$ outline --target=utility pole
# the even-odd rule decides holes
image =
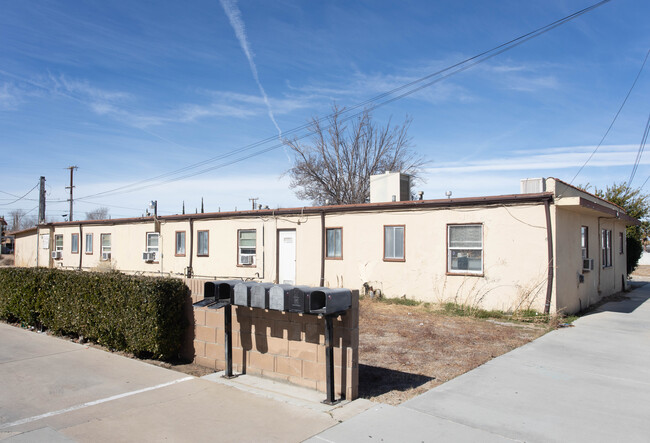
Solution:
[[[45,214],[46,200],[45,181],[45,177],[41,175],[40,179],[39,200],[39,205],[38,224],[45,223]]]
[[[255,202],[260,199],[258,198],[249,198],[248,200],[252,202],[252,210],[255,210]]]
[[[76,166],[71,166],[67,168],[65,168],[70,170],[70,186],[65,188],[70,190],[70,196],[69,200],[70,204],[69,211],[69,215],[68,220],[71,221],[73,220],[73,187],[74,189],[73,182],[73,176],[74,170],[78,169],[78,167]]]

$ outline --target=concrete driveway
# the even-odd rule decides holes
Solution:
[[[201,379],[46,335],[28,331],[0,323],[0,439],[11,443],[28,442],[166,441],[188,442],[207,441],[300,441],[324,430],[364,408],[363,402],[353,402],[337,409],[321,404],[323,394],[279,383],[244,376],[227,382],[213,374]]]
[[[595,442],[650,442],[650,284],[628,293],[629,299],[604,305],[594,313],[579,319],[573,327],[554,331],[397,407],[378,405],[312,438],[310,442],[351,442],[368,441],[399,442],[457,441]]]

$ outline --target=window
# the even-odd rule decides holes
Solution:
[[[403,224],[398,226],[384,226],[384,261],[405,261],[405,228]]]
[[[256,261],[256,230],[238,230],[238,265],[255,265]]]
[[[588,243],[588,227],[586,226],[582,226],[581,229],[581,243],[582,255],[582,259],[586,259],[589,258]]]
[[[175,255],[178,256],[185,256],[185,231],[176,231],[175,234]]]
[[[624,254],[624,247],[625,237],[623,232],[620,232],[619,235],[619,254]]]
[[[76,254],[79,252],[79,234],[75,233],[71,234],[71,253]]]
[[[146,236],[147,236],[146,253],[155,253],[154,261],[157,261],[159,257],[159,237],[160,237],[159,233],[147,233]]]
[[[104,260],[109,260],[111,257],[111,234],[101,234],[101,259]]]
[[[63,236],[62,234],[59,234],[55,235],[55,251],[63,251]]]
[[[209,256],[209,231],[205,230],[206,231],[197,231],[197,256]]]
[[[452,273],[473,274],[482,274],[483,270],[482,254],[483,246],[483,228],[481,224],[474,224],[472,225],[448,225],[448,272]]]
[[[612,230],[602,229],[602,266],[603,268],[612,266]]]
[[[334,259],[342,259],[342,228],[326,228],[326,257]]]
[[[85,235],[85,253],[88,254],[93,254],[93,235],[92,233],[88,233],[86,234]]]
[[[41,236],[41,245],[42,249],[49,249],[50,235],[48,234],[44,234],[42,235]]]

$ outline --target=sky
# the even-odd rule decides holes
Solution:
[[[292,155],[278,137],[309,136],[306,131],[290,132],[314,119],[329,115],[333,104],[350,108],[390,90],[453,65],[596,3],[592,0],[324,1],[87,1],[75,2],[32,0],[28,2],[0,2],[0,216],[19,208],[31,215],[37,214],[37,188],[16,202],[46,176],[48,221],[63,221],[68,213],[69,166],[77,166],[74,177],[74,219],[84,219],[87,212],[105,205],[112,218],[142,216],[151,200],[157,200],[159,214],[165,215],[200,210],[202,198],[205,212],[250,209],[252,198],[273,208],[311,205],[297,198],[285,173],[292,165]],[[633,84],[650,47],[650,3],[645,0],[613,0],[565,24],[421,90],[373,109],[373,118],[379,125],[399,125],[409,118],[412,149],[429,161],[416,188],[423,191],[425,199],[445,198],[446,190],[458,197],[519,193],[521,178],[552,177],[600,188],[629,179],[650,113],[650,60],[647,64],[605,140],[578,176],[574,177],[602,139]],[[650,175],[650,156],[642,155],[632,186],[641,186]],[[650,180],[643,189],[650,193]]]

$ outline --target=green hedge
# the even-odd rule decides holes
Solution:
[[[107,273],[68,271],[40,268],[0,268],[0,319],[36,326],[42,326],[57,333],[79,335],[115,350],[128,351],[140,356],[168,359],[177,356],[187,322],[183,314],[188,289],[180,279],[130,276],[115,272]]]

